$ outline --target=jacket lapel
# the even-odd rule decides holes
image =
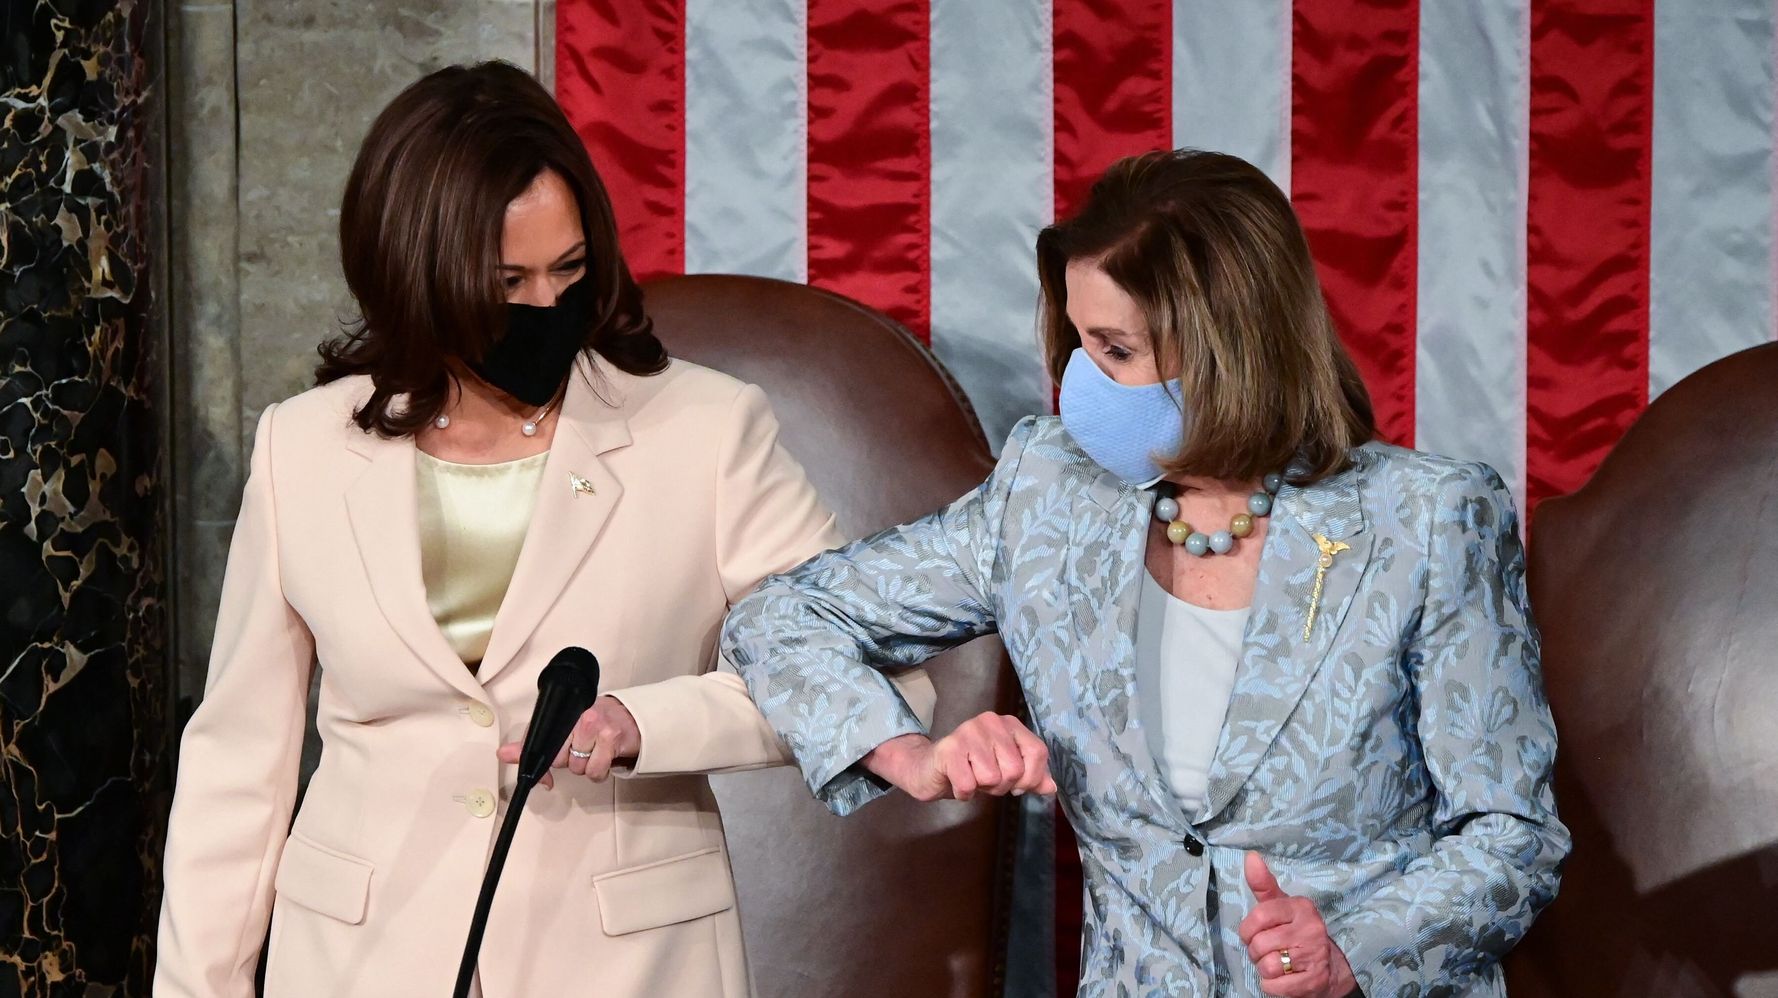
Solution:
[[[1372,552],[1373,537],[1362,517],[1359,463],[1344,472],[1302,489],[1287,486],[1279,492],[1262,553],[1260,570],[1230,702],[1210,772],[1206,810],[1199,820],[1213,818],[1231,802],[1277,738],[1333,646],[1336,634],[1353,602]],[[1319,599],[1315,598],[1316,577],[1325,550],[1331,550],[1331,560],[1322,579]]]
[[[348,487],[345,496],[352,533],[365,568],[376,603],[391,628],[420,660],[458,691],[476,699],[485,699],[485,693],[447,642],[427,606],[418,525],[415,445],[411,439],[382,439],[365,434],[354,434],[349,447],[370,461],[362,474]]]
[[[582,362],[571,381],[541,479],[532,517],[512,578],[495,619],[488,648],[477,674],[485,685],[509,665],[568,586],[624,492],[600,456],[632,442],[623,409],[603,402],[591,387],[589,377],[602,377]]]
[[[1112,803],[1136,813],[1164,817],[1168,823],[1183,826],[1184,814],[1161,776],[1135,712],[1137,619],[1141,601],[1149,511],[1149,495],[1102,473],[1075,504],[1067,559],[1070,608],[1077,633],[1086,636],[1078,661],[1085,664],[1085,674],[1078,679],[1102,717],[1110,746],[1118,757],[1108,769],[1113,775]]]

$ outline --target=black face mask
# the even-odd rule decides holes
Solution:
[[[532,406],[544,406],[555,398],[584,345],[588,328],[588,299],[591,281],[585,276],[562,292],[554,306],[543,307],[507,302],[507,329],[505,335],[490,347],[482,360],[469,366],[486,383]]]

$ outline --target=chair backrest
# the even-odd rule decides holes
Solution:
[[[714,779],[733,862],[749,959],[761,998],[889,998],[998,995],[1001,976],[1016,809],[994,802],[920,804],[898,793],[842,820],[813,800],[796,772],[778,769]],[[975,416],[955,384],[928,351],[900,325],[854,301],[806,286],[758,278],[707,275],[665,279],[645,287],[647,308],[669,353],[758,385],[765,391],[782,426],[782,443],[802,464],[848,537],[860,536],[931,512],[981,483],[993,463]],[[954,650],[929,663],[939,698],[934,730],[943,732],[983,709],[1013,710],[1017,687],[1001,644],[989,637]]]
[[[1741,352],[1699,371],[1659,397],[1628,432],[1584,489],[1538,509],[1529,541],[1531,602],[1543,634],[1544,672],[1558,727],[1557,805],[1576,838],[1560,895],[1509,962],[1513,996],[1778,996],[1778,343]]]

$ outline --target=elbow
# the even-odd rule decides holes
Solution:
[[[1543,844],[1534,871],[1535,882],[1534,891],[1536,909],[1540,910],[1553,900],[1559,892],[1564,870],[1573,848],[1573,841],[1568,829],[1552,811],[1546,823],[1540,830],[1540,838]]]
[[[719,643],[719,655],[744,683],[748,695],[771,721],[771,711],[765,708],[773,700],[774,688],[781,680],[773,663],[782,663],[792,629],[782,613],[785,600],[792,595],[788,584],[775,578],[768,578],[754,591],[732,606],[722,624]]]
[[[779,584],[769,577],[753,591],[731,606],[723,622],[720,638],[721,655],[745,678],[751,667],[763,658],[760,645],[771,630],[766,622],[768,601],[772,598],[772,589]]]
[[[1564,866],[1572,848],[1572,840],[1567,829],[1556,816],[1552,809],[1537,817],[1517,816],[1518,833],[1504,837],[1493,854],[1510,870],[1517,870],[1513,878],[1522,888],[1528,914],[1534,917],[1554,900],[1560,887]]]

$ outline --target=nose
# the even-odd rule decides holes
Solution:
[[[554,274],[526,277],[518,287],[509,290],[507,299],[509,303],[521,304],[539,307],[549,307],[555,305],[562,292],[570,282]]]
[[[557,295],[557,290],[547,275],[527,276],[517,287],[509,290],[507,300],[511,303],[542,307],[554,305]]]

